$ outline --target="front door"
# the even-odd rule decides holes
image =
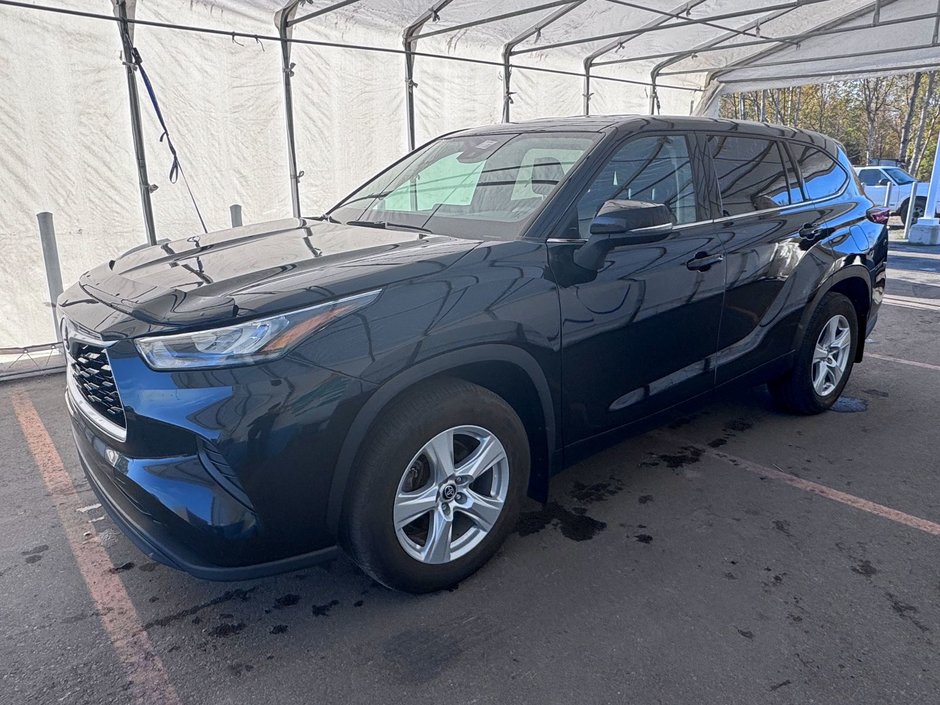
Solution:
[[[714,358],[717,348],[725,275],[720,241],[711,224],[702,222],[704,209],[697,197],[692,155],[696,144],[679,135],[663,136],[640,136],[629,139],[609,158],[569,212],[555,238],[549,241],[549,253],[561,298],[564,425],[566,444],[575,443],[631,422],[711,388],[714,382]],[[665,203],[673,213],[676,229],[661,241],[612,249],[600,271],[572,281],[569,271],[572,251],[578,247],[569,240],[588,238],[591,220],[605,201],[616,198]]]

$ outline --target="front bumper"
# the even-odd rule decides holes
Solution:
[[[198,455],[151,459],[129,458],[110,446],[77,411],[67,394],[73,433],[80,461],[91,487],[111,518],[141,551],[154,560],[207,580],[243,580],[300,569],[334,558],[339,550],[334,546],[271,561],[243,562],[264,551],[266,542],[259,535],[257,515],[207,478],[204,471],[196,467],[200,462]],[[225,565],[208,559],[207,555],[229,561],[238,561],[237,565]]]
[[[275,433],[258,433],[258,423],[243,424],[251,406],[245,399],[238,399],[238,415],[221,414],[219,406],[233,403],[230,392],[221,403],[208,389],[189,391],[203,400],[201,404],[181,405],[186,389],[162,394],[148,383],[143,391],[127,384],[129,430],[125,441],[110,437],[82,412],[69,391],[66,396],[78,456],[91,486],[109,515],[141,551],[155,560],[207,580],[242,580],[304,568],[337,556],[335,541],[324,529],[327,491],[332,471],[327,455],[323,464],[311,465],[308,447],[305,463],[298,462],[298,439],[317,444],[319,438],[298,416],[288,399],[281,405],[277,420],[286,426]],[[193,421],[206,418],[223,425],[213,430]],[[307,376],[316,387],[323,380],[309,370]],[[220,446],[236,461],[228,465]],[[143,371],[130,379],[145,382]],[[329,405],[322,405],[320,413],[329,413]],[[241,389],[252,390],[250,382]]]

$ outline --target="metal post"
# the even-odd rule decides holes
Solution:
[[[403,45],[405,52],[406,111],[406,116],[408,147],[409,151],[413,151],[416,147],[415,126],[415,113],[414,90],[416,86],[414,79],[414,54],[417,44],[417,35],[428,21],[438,21],[439,13],[454,0],[439,0],[413,22],[404,29],[403,36]]]
[[[940,194],[940,133],[938,133],[937,147],[935,151],[934,162],[931,174],[931,178],[927,196],[927,201],[924,216],[933,219],[935,216],[935,211],[936,203]]]
[[[241,204],[231,204],[230,207],[230,212],[232,227],[239,227],[243,225],[242,208]]]
[[[281,42],[282,75],[287,136],[288,162],[292,208],[292,213],[295,218],[301,218],[299,181],[303,174],[302,170],[298,172],[297,163],[293,111],[292,82],[294,65],[291,61],[291,45],[289,41],[292,31],[290,24],[290,18],[294,15],[301,0],[292,0],[287,5],[275,14],[275,21]]]
[[[940,244],[940,220],[935,216],[937,199],[940,194],[940,134],[938,134],[937,146],[923,216],[918,222],[915,229],[908,224],[905,229],[905,236],[909,241],[914,242],[933,245]],[[916,189],[917,181],[912,188],[912,192],[909,198],[908,215],[909,223],[916,206]]]
[[[893,183],[890,180],[886,186],[886,190],[885,195],[883,206],[886,208],[890,207]]]
[[[510,107],[512,103],[511,78],[511,59],[518,45],[534,36],[538,40],[542,30],[560,19],[586,1],[584,0],[564,0],[560,2],[551,3],[545,7],[561,5],[551,13],[543,17],[507,42],[502,48],[504,89],[503,110],[503,122],[510,122]]]
[[[128,21],[129,14],[127,4],[131,3],[131,15],[134,14],[136,0],[113,0],[114,12],[119,21],[118,28],[121,35],[123,54],[123,62],[125,66],[130,110],[132,137],[137,165],[138,179],[145,231],[149,244],[156,244],[155,224],[150,194],[157,188],[149,182],[142,129],[141,116],[135,69],[132,59],[133,51],[133,26]]]
[[[586,117],[590,115],[591,87],[591,68],[592,62],[589,56],[584,62],[584,82],[583,105],[583,113]]]
[[[511,51],[508,47],[504,47],[503,54],[503,82],[504,86],[503,97],[502,122],[507,123],[510,121],[510,106],[512,102],[511,79]]]
[[[48,212],[42,212],[37,214],[45,269],[52,310],[53,324],[57,340],[61,341],[61,334],[56,317],[56,302],[63,289],[59,260],[52,213]]]
[[[912,186],[910,195],[908,198],[908,206],[903,225],[903,234],[904,238],[909,239],[913,222],[914,214],[916,210],[916,191],[917,181]]]
[[[409,153],[414,150],[416,145],[415,122],[415,105],[414,90],[415,86],[414,77],[414,57],[413,50],[414,42],[410,40],[406,36],[404,40],[405,56],[406,109],[407,143]]]

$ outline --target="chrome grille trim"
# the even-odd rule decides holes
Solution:
[[[67,396],[73,407],[93,425],[112,438],[121,442],[126,441],[126,419],[123,404],[112,373],[106,348],[111,344],[100,340],[91,339],[77,332],[63,321],[64,346],[67,362]]]

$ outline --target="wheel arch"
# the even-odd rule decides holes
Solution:
[[[813,315],[825,295],[831,292],[841,293],[851,301],[856,311],[859,327],[859,339],[856,349],[855,362],[860,362],[863,357],[867,319],[871,309],[872,288],[869,271],[863,264],[851,264],[840,269],[821,284],[812,298],[810,304],[804,310],[798,325],[796,337],[794,341],[794,350],[798,347]]]
[[[546,376],[538,362],[526,350],[510,345],[487,344],[442,354],[412,366],[383,382],[372,394],[355,416],[339,451],[331,485],[327,513],[327,526],[336,535],[346,507],[351,477],[356,458],[369,430],[384,410],[403,393],[429,380],[447,377],[462,379],[486,388],[504,398],[521,418],[529,438],[531,465],[529,495],[541,501],[546,500],[548,483],[555,462],[556,416],[553,400]]]

